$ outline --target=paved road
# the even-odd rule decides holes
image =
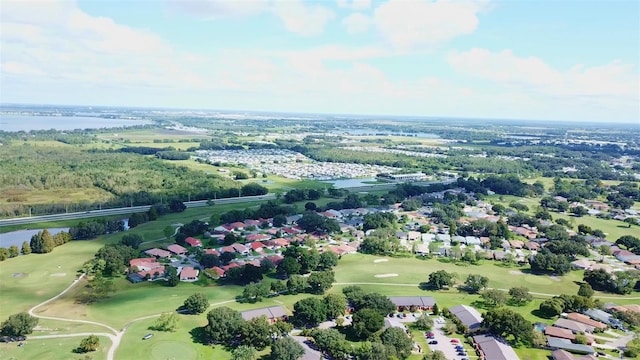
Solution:
[[[140,206],[117,208],[112,209],[94,210],[83,212],[68,213],[18,218],[4,219],[0,219],[0,227],[5,226],[51,221],[78,219],[103,216],[131,214],[137,212],[144,212],[149,210],[150,205],[145,206]],[[214,204],[227,204],[245,202],[253,202],[276,199],[274,194],[267,194],[259,196],[246,196],[242,197],[218,199],[214,200]],[[201,207],[208,206],[207,200],[185,202],[186,208]]]
[[[292,336],[292,338],[298,342],[304,348],[305,352],[305,353],[301,359],[302,360],[320,360],[325,359],[322,354],[318,351],[311,348],[307,343],[307,338],[303,336]]]

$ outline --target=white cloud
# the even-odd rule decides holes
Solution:
[[[611,62],[605,65],[586,68],[580,64],[574,66],[570,69],[563,71],[554,68],[537,57],[518,57],[509,50],[503,50],[499,52],[492,52],[486,49],[474,48],[469,51],[451,54],[448,58],[450,65],[459,73],[492,81],[510,87],[546,95],[557,96],[598,97],[606,98],[615,97],[622,99],[639,99],[640,84],[638,74],[634,72],[633,66],[616,61]]]
[[[292,0],[290,1],[278,1],[274,2],[272,10],[283,22],[286,29],[297,34],[305,36],[312,36],[322,34],[327,23],[335,18],[335,13],[329,8],[319,5],[307,5],[300,0]]]
[[[167,5],[170,10],[176,10],[195,17],[205,19],[213,19],[225,17],[245,17],[257,15],[268,10],[270,5],[270,0],[252,0],[248,1],[242,0],[167,0]]]
[[[359,10],[366,10],[371,8],[371,0],[337,0],[337,4],[339,8],[346,8],[358,11]]]
[[[487,1],[450,1],[442,0],[438,1],[422,0],[409,1],[401,0],[391,0],[375,8],[373,20],[380,34],[395,47],[405,49],[422,45],[432,45],[444,42],[459,36],[473,33],[477,28],[479,21],[477,15],[486,5]]]
[[[343,19],[342,22],[345,26],[349,34],[353,34],[362,33],[368,31],[373,24],[372,19],[368,16],[361,13],[352,13]]]

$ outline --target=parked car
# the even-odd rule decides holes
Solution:
[[[438,344],[438,341],[434,340],[430,341],[427,343],[430,345],[434,345]]]
[[[153,338],[153,333],[152,335],[151,333],[146,335],[141,339],[146,340],[147,340],[151,338],[152,336]]]
[[[453,343],[457,343],[455,344],[459,343],[459,340],[457,339],[451,339],[450,342]]]

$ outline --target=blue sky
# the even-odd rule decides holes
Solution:
[[[640,6],[638,1],[589,1],[567,0],[527,1],[332,0],[318,1],[288,0],[203,0],[111,1],[1,0],[0,98],[1,102],[94,105],[108,105],[361,114],[557,120],[640,123]]]

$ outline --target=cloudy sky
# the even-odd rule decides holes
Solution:
[[[25,103],[141,106],[272,111],[563,120],[640,123],[640,2],[634,0],[602,1],[556,0],[503,1],[357,0],[142,0],[136,1],[0,0],[0,102]]]

